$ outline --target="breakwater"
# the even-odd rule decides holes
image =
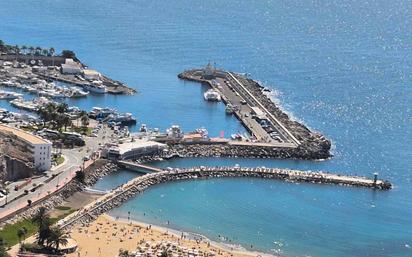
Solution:
[[[331,157],[330,149],[331,147],[331,141],[319,133],[310,130],[305,125],[293,120],[265,94],[265,88],[257,82],[242,75],[226,71],[216,69],[209,66],[205,68],[189,70],[178,74],[179,78],[185,80],[199,82],[207,85],[219,92],[225,104],[236,105],[235,115],[252,135],[255,142],[273,144],[274,148],[279,149],[277,153],[272,155],[281,158],[322,159]],[[261,120],[265,120],[264,124]]]
[[[266,168],[260,167],[256,168],[244,167],[202,167],[187,168],[181,169],[182,168],[167,169],[161,172],[147,174],[136,178],[121,186],[113,190],[109,193],[75,213],[67,217],[59,223],[63,228],[70,229],[73,225],[81,223],[85,224],[95,219],[100,215],[112,209],[117,207],[135,195],[142,192],[151,186],[163,183],[182,180],[215,178],[228,177],[246,177],[283,180],[290,182],[302,182],[322,184],[331,184],[353,186],[364,187],[382,190],[389,190],[392,186],[390,182],[376,179],[372,179],[364,177],[338,175],[324,172],[314,172],[284,169]]]
[[[264,158],[295,159],[300,159],[315,160],[328,158],[331,156],[324,152],[316,150],[312,148],[298,147],[292,148],[258,144],[208,144],[202,143],[204,144],[179,144],[169,145],[167,155],[169,156],[161,156],[164,157],[223,157],[248,158]]]

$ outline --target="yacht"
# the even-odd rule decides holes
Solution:
[[[77,88],[73,88],[71,89],[70,89],[68,94],[70,98],[71,97],[74,98],[85,97],[90,93],[85,91],[84,91]]]
[[[92,83],[84,85],[84,89],[85,89],[93,93],[97,93],[102,94],[107,93],[107,88],[103,84],[101,81],[93,81]]]
[[[10,100],[18,98],[23,96],[23,94],[18,93],[14,92],[2,91],[0,91],[0,100]]]
[[[211,89],[207,90],[204,94],[204,96],[205,100],[210,101],[221,101],[221,97],[219,93],[215,90],[214,89]]]

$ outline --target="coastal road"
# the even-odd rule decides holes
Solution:
[[[97,137],[89,138],[85,138],[86,142],[86,146],[78,148],[68,149],[63,149],[62,152],[65,158],[65,162],[61,165],[51,170],[44,173],[46,175],[35,179],[28,185],[17,191],[10,187],[10,193],[8,196],[8,204],[1,208],[0,209],[0,219],[9,215],[27,206],[30,199],[33,203],[46,197],[60,189],[74,178],[76,171],[83,167],[85,168],[94,162],[93,160],[83,161],[85,156],[89,157],[93,152],[97,151],[101,144],[111,141],[111,130],[106,127],[100,130]],[[39,187],[33,192],[29,192],[33,187],[33,182],[38,185],[43,184]],[[5,203],[5,197],[3,197],[0,202],[0,207]],[[24,194],[24,190],[30,190],[27,195]],[[18,199],[12,200],[17,197],[20,197]]]

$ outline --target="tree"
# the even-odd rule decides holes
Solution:
[[[25,45],[24,44],[21,48],[23,52],[23,54],[27,54],[27,49],[29,48]]]
[[[49,50],[47,49],[42,49],[42,51],[41,52],[43,56],[48,56],[49,54]]]
[[[34,55],[34,50],[36,49],[32,46],[31,46],[28,48],[30,52],[30,55]]]
[[[48,238],[47,239],[47,243],[49,247],[55,246],[55,249],[58,250],[60,245],[62,245],[64,246],[68,244],[68,236],[66,232],[62,229],[58,227],[52,227],[50,230],[50,234]]]
[[[65,58],[70,58],[74,59],[75,57],[75,53],[73,51],[69,50],[63,50],[62,52],[62,56]]]
[[[6,248],[6,243],[4,239],[2,238],[0,238],[0,257],[9,257],[11,256],[7,253]]]
[[[54,65],[54,61],[55,49],[52,47],[50,47],[49,52],[49,54],[52,58],[52,66],[56,66]]]
[[[38,46],[35,48],[35,55],[39,56],[41,54],[42,48]]]
[[[89,124],[89,119],[88,115],[86,111],[81,111],[80,116],[81,122],[83,127],[87,127]]]
[[[77,172],[76,170],[75,178],[76,180],[82,183],[84,182],[85,178],[85,172],[82,170],[78,170]]]
[[[38,226],[38,244],[43,245],[46,239],[49,237],[50,233],[50,228],[51,222],[47,213],[45,207],[40,207],[38,211],[34,217],[32,218],[32,222],[37,224]]]

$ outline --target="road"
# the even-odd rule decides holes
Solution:
[[[43,176],[32,179],[31,183],[17,191],[14,190],[15,183],[8,186],[9,194],[7,198],[8,204],[1,208],[0,209],[0,219],[7,216],[28,205],[28,200],[35,202],[47,196],[60,189],[74,178],[76,171],[83,167],[85,168],[94,162],[93,160],[83,161],[84,156],[90,156],[93,152],[98,151],[100,145],[112,141],[111,134],[111,130],[105,126],[99,131],[99,132],[97,137],[85,137],[86,144],[84,147],[69,149],[63,149],[62,154],[65,158],[64,163],[57,167],[53,168],[49,171],[45,172]],[[43,185],[39,187],[33,192],[29,191],[33,188],[33,182],[38,185],[43,184]],[[4,206],[6,199],[4,196],[0,201],[0,206]],[[26,195],[24,193],[25,189],[30,192]],[[20,196],[20,198],[13,200],[14,199]]]

